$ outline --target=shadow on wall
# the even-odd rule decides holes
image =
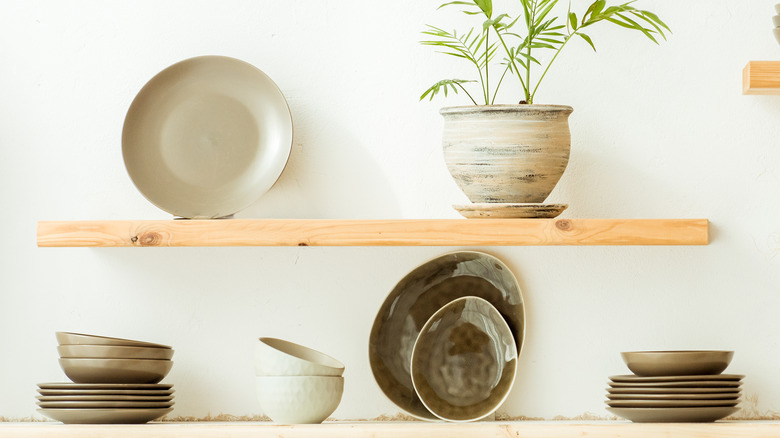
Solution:
[[[331,218],[342,219],[395,218],[401,216],[400,208],[389,181],[368,150],[372,145],[361,144],[351,133],[348,125],[340,118],[324,111],[325,107],[317,107],[318,112],[291,100],[290,104],[294,125],[294,139],[293,148],[287,166],[274,187],[255,203],[238,214],[243,218]]]

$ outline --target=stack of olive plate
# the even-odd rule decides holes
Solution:
[[[644,377],[633,375],[610,376],[610,386],[607,390],[607,410],[619,416],[635,422],[712,422],[737,412],[743,375],[727,374],[711,374],[705,375],[661,376]]]
[[[87,384],[65,382],[61,383],[42,383],[38,385],[38,403],[40,413],[50,418],[69,424],[132,424],[145,423],[165,415],[173,410],[173,390],[171,384],[113,384],[105,383]]]

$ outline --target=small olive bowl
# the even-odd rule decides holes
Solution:
[[[734,355],[734,351],[706,350],[678,350],[674,351],[644,351],[622,352],[621,356],[628,367],[635,375],[643,377],[662,376],[711,375],[719,374],[727,368]]]

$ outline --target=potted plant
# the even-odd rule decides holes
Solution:
[[[573,110],[570,106],[534,104],[534,100],[540,85],[558,56],[572,39],[581,39],[595,51],[595,44],[585,31],[599,23],[609,23],[639,32],[657,44],[659,36],[665,39],[668,26],[654,13],[632,7],[633,1],[609,7],[604,0],[595,0],[580,17],[569,7],[564,20],[554,15],[553,11],[559,0],[518,0],[520,12],[514,18],[506,13],[494,14],[492,0],[457,0],[444,3],[438,8],[457,7],[470,16],[480,18],[481,24],[465,32],[449,31],[430,25],[422,32],[428,38],[420,44],[436,47],[442,53],[462,59],[474,67],[476,79],[447,79],[436,82],[421,95],[420,100],[444,94],[464,92],[474,105],[446,107],[440,111],[444,118],[443,146],[446,165],[456,182],[473,204],[458,208],[465,216],[553,217],[566,206],[551,212],[542,204],[558,182],[568,163],[570,147],[568,117]],[[501,85],[510,78],[519,81],[524,94],[518,104],[508,105],[495,104],[496,96]]]

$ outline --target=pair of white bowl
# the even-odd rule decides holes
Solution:
[[[59,363],[66,375],[75,383],[108,383],[141,384],[158,383],[168,374],[173,365],[172,358],[174,350],[169,346],[141,341],[67,332],[56,332],[58,343]]]
[[[776,15],[772,17],[774,26],[773,32],[776,40],[780,43],[780,4],[776,4],[775,7]]]
[[[255,367],[257,396],[262,411],[276,423],[285,424],[319,424],[335,411],[341,401],[344,385],[343,374],[345,367],[341,362],[323,353],[282,339],[262,337],[255,342]]]

